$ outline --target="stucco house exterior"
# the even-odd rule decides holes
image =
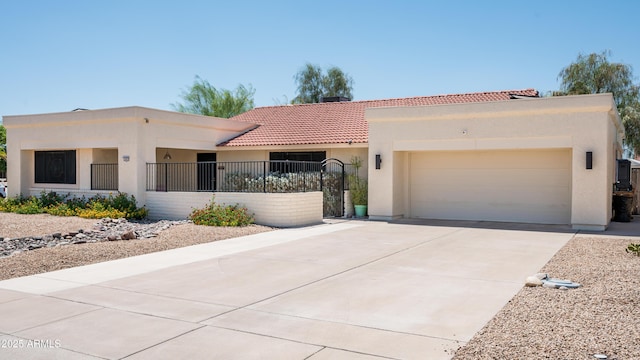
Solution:
[[[90,196],[97,193],[119,191],[134,195],[154,218],[185,218],[193,207],[206,205],[214,191],[217,202],[242,204],[255,214],[256,222],[276,226],[297,226],[322,221],[322,192],[315,187],[289,193],[225,191],[222,185],[238,162],[256,164],[267,170],[270,162],[335,160],[348,163],[354,155],[366,160],[361,174],[369,180],[369,215],[371,219],[422,218],[481,220],[568,224],[576,228],[605,229],[611,217],[611,188],[614,181],[616,157],[620,157],[623,132],[611,94],[540,99],[534,89],[432,96],[366,101],[342,101],[332,98],[326,103],[261,107],[229,119],[223,119],[138,107],[77,111],[48,114],[6,116],[9,196],[21,194],[37,195],[43,190]],[[592,153],[592,167],[585,169],[586,152]],[[181,186],[170,186],[178,180]]]

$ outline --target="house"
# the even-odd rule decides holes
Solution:
[[[604,229],[609,224],[615,159],[620,155],[623,132],[611,95],[540,98],[534,89],[516,90],[352,102],[333,97],[320,104],[288,105],[257,108],[230,119],[223,119],[137,107],[2,117],[7,130],[9,196],[20,194],[38,195],[43,189],[82,195],[119,191],[131,194],[157,218],[179,218],[209,201],[214,190],[217,202],[242,204],[256,215],[256,222],[277,226],[296,226],[320,222],[323,215],[323,193],[316,184],[329,174],[327,165],[312,169],[310,163],[301,163],[304,169],[290,170],[297,161],[317,162],[328,158],[342,165],[356,155],[366,160],[361,174],[369,180],[369,215],[371,219],[422,218],[486,220],[572,224],[575,228]],[[284,184],[300,188],[272,193],[266,187]],[[592,153],[591,169],[585,169],[585,154]],[[272,173],[289,176],[273,179]]]

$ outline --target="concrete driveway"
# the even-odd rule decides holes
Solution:
[[[478,223],[430,222],[391,223],[358,221],[334,221],[334,223],[299,229],[288,229],[0,282],[0,358],[41,359],[174,359],[178,358],[245,359],[447,359],[489,321],[523,285],[523,278],[538,271],[574,234],[568,228]]]

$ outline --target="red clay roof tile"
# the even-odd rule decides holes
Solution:
[[[365,109],[372,107],[407,106],[416,106],[509,100],[511,95],[532,96],[538,96],[538,92],[534,89],[519,90],[485,92],[376,100],[307,104],[260,107],[231,118],[233,120],[254,123],[259,126],[251,130],[219,145],[231,147],[250,146],[266,146],[346,143],[350,141],[354,143],[368,143],[368,126],[364,116]]]

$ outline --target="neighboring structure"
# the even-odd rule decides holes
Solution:
[[[622,129],[610,95],[581,96],[558,98],[536,98],[537,90],[520,90],[379,100],[278,106],[257,108],[229,120],[136,107],[3,117],[7,138],[9,196],[20,194],[38,195],[44,189],[80,195],[119,191],[135,195],[140,204],[149,207],[151,217],[184,218],[193,207],[201,206],[211,199],[211,191],[220,190],[224,176],[229,175],[231,161],[317,161],[332,158],[348,163],[353,155],[366,159],[363,171],[369,175],[369,214],[378,220],[402,217],[439,218],[557,223],[583,228],[604,228],[608,223],[613,168],[622,136]],[[296,226],[322,221],[322,193],[316,190],[294,194],[274,194],[239,192],[216,192],[216,201],[246,205],[260,223],[278,226]],[[586,151],[593,151],[593,169],[585,172],[582,159]],[[212,169],[208,184],[201,182],[202,169]],[[179,177],[181,186],[174,188],[168,185]],[[376,154],[382,161],[380,169],[376,169]],[[174,174],[167,171],[169,167],[183,170]]]

